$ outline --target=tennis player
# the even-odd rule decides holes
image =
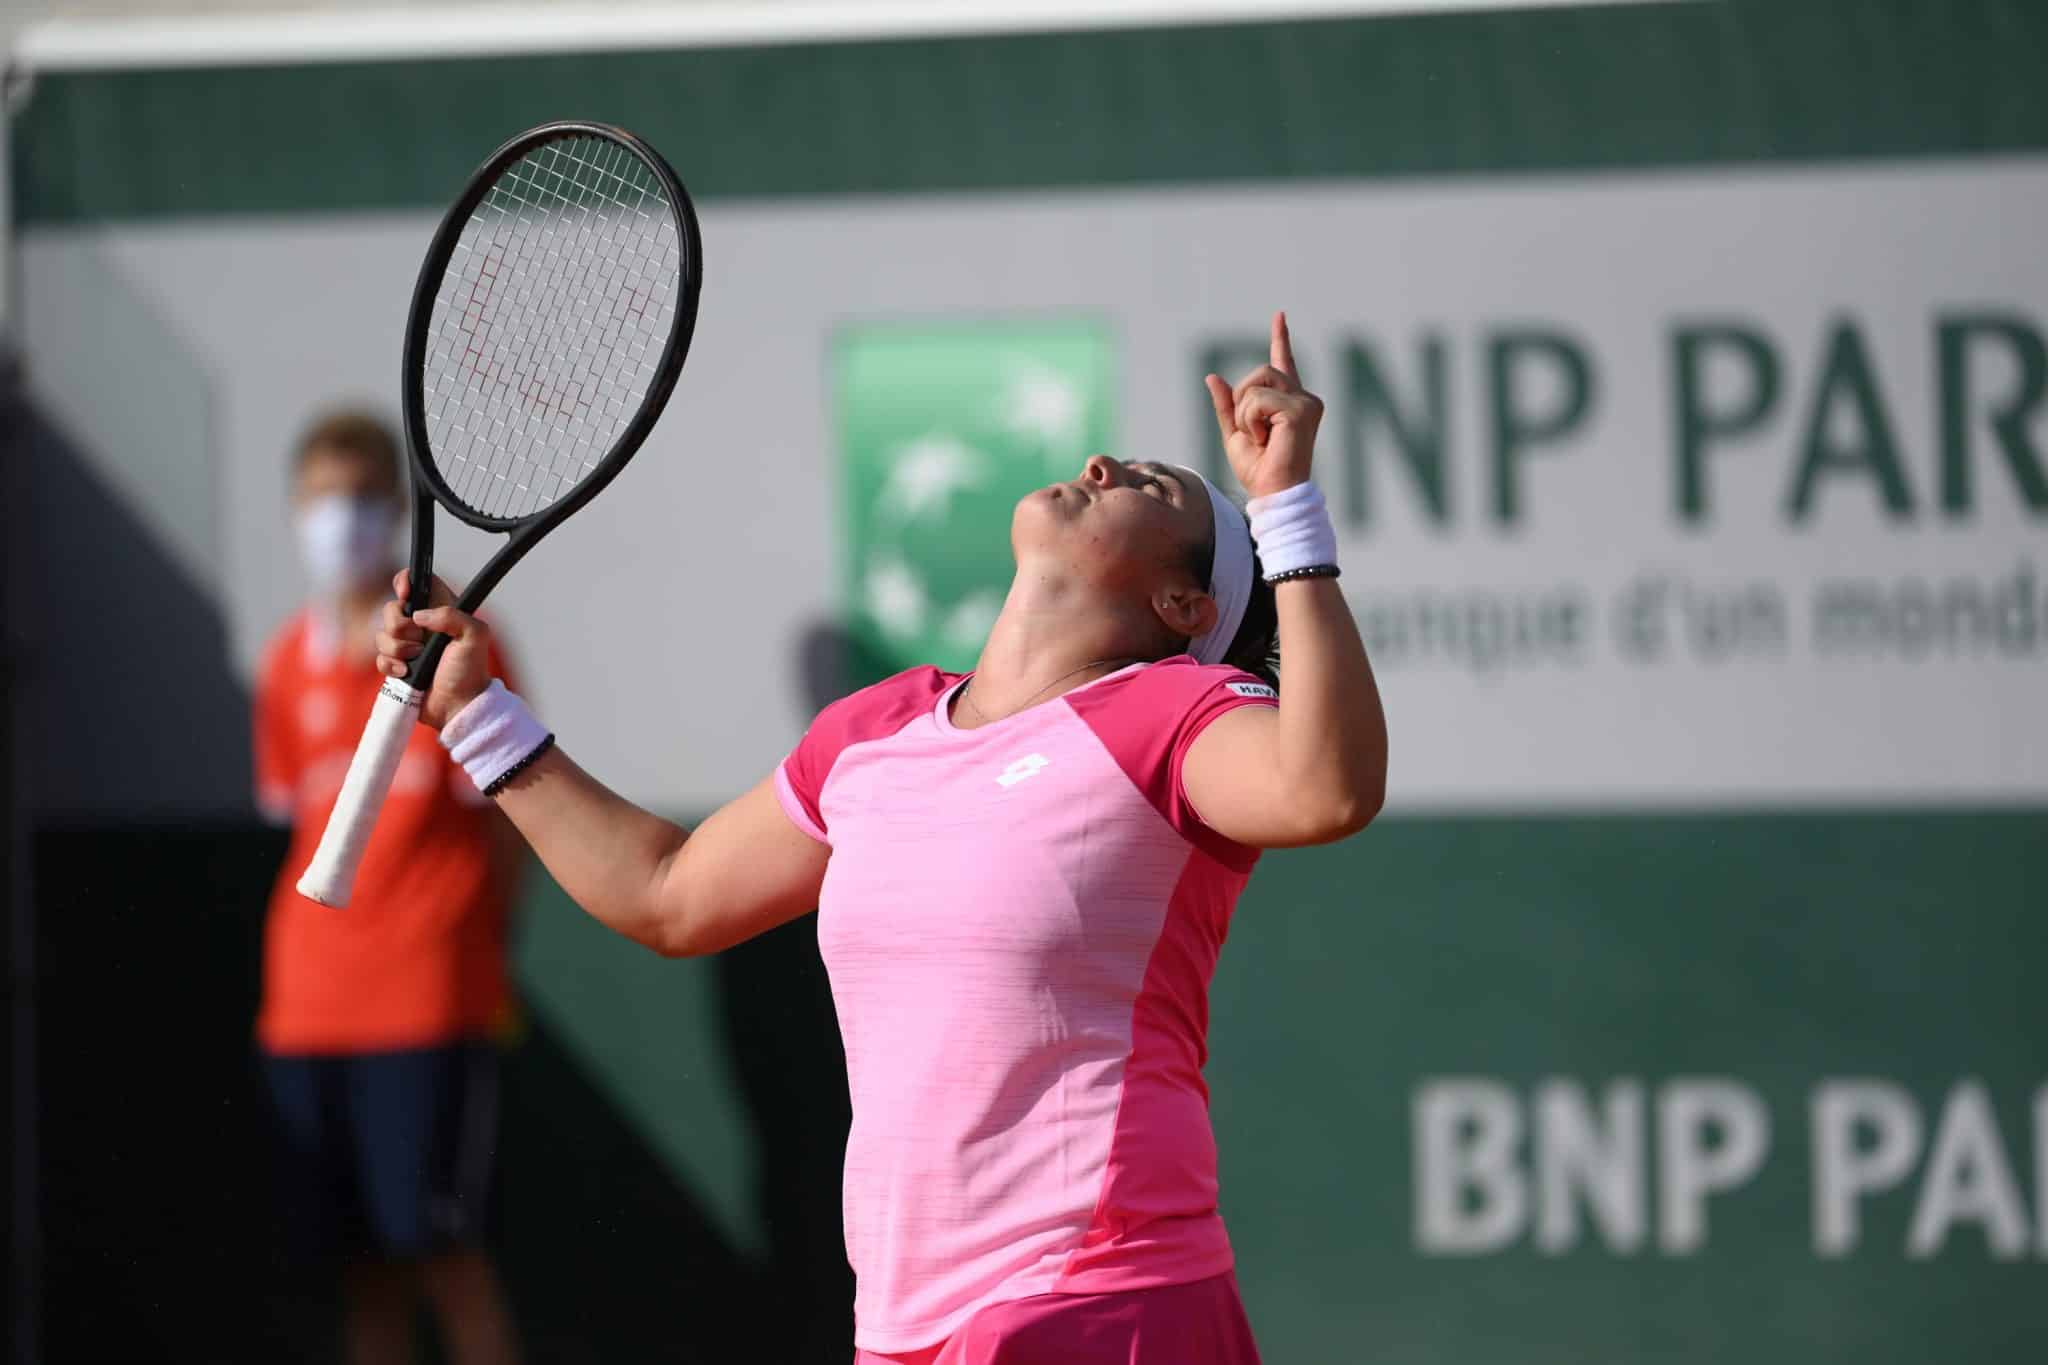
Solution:
[[[1363,828],[1382,802],[1387,749],[1382,710],[1360,638],[1336,582],[1335,534],[1310,468],[1322,403],[1300,385],[1283,315],[1274,317],[1269,361],[1234,387],[1206,378],[1232,468],[1252,496],[1247,517],[1192,470],[1091,456],[1077,478],[1027,495],[1012,518],[1016,577],[972,674],[916,668],[830,705],[773,774],[690,832],[629,805],[571,763],[525,706],[490,675],[487,630],[443,604],[407,619],[387,606],[378,644],[385,673],[400,674],[428,628],[454,636],[423,709],[446,747],[512,819],[577,903],[610,928],[668,955],[713,953],[815,908],[846,1052],[853,1110],[842,1202],[856,1289],[856,1360],[868,1365],[1246,1365],[1257,1360],[1219,1211],[1216,1156],[1204,1082],[1208,986],[1234,905],[1262,849],[1332,842]],[[1288,660],[1283,688],[1269,669],[1277,630]]]
[[[372,616],[386,599],[400,510],[400,461],[393,433],[372,415],[339,411],[315,421],[296,446],[292,519],[313,593],[266,648],[254,706],[258,802],[268,817],[293,829],[292,844],[268,902],[257,1038],[283,1144],[283,1200],[294,1245],[312,1265],[342,1270],[344,1359],[352,1363],[414,1360],[415,1303],[428,1302],[453,1365],[500,1365],[518,1358],[512,1322],[484,1242],[493,1204],[499,1047],[514,1008],[506,968],[506,922],[518,839],[430,736],[416,736],[404,756],[346,912],[305,900],[294,889],[323,831],[378,687]],[[505,667],[494,647],[487,666]]]

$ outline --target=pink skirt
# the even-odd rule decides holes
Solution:
[[[912,1352],[891,1355],[857,1350],[854,1365],[1258,1365],[1259,1359],[1233,1273],[1184,1284],[1100,1294],[1047,1294],[991,1305],[976,1313],[947,1341]]]

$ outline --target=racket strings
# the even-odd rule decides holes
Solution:
[[[584,347],[564,344],[565,306],[586,292],[593,269],[612,274],[607,265],[594,265],[593,244],[607,254],[618,251],[621,225],[644,227],[643,188],[617,174],[621,160],[633,160],[621,149],[611,149],[609,160],[593,164],[578,156],[565,168],[559,155],[541,157],[536,165],[514,168],[506,183],[516,218],[510,237],[515,259],[553,268],[540,282],[541,292],[557,299],[556,309],[527,330],[523,347],[516,344],[515,372],[528,377],[522,392],[528,401],[545,405],[556,396],[540,377],[532,374],[534,357],[567,352],[573,362]],[[492,490],[489,480],[508,481],[528,500],[557,496],[572,479],[596,463],[585,432],[574,468],[558,460],[537,472],[526,468],[540,433],[527,430],[506,444],[513,460],[492,466],[470,458],[462,488],[472,502],[505,502],[505,489]],[[645,337],[623,338],[611,327],[563,386],[564,407],[572,412],[592,371],[616,367],[614,348],[624,341],[637,361],[645,355]],[[632,279],[632,292],[612,291],[615,319],[646,297],[644,277]],[[641,219],[587,211],[592,190],[621,208],[641,214]],[[526,210],[538,205],[567,209],[538,223]],[[503,272],[491,268],[501,257],[487,258],[483,270],[487,277]],[[593,315],[601,328],[607,320],[601,310]]]
[[[555,310],[530,330],[515,369],[529,373],[535,356],[567,351],[573,363],[582,347],[564,344],[563,325],[566,304],[586,294],[594,264],[591,236],[599,233],[598,247],[607,254],[618,250],[620,223],[633,224],[634,219],[588,212],[588,191],[594,190],[621,208],[640,212],[643,193],[628,201],[621,192],[640,189],[617,174],[620,158],[630,159],[622,149],[612,149],[610,162],[572,164],[566,171],[572,189],[563,188],[564,168],[551,156],[536,166],[516,168],[508,178],[509,196],[520,209],[553,199],[568,200],[571,211],[539,225],[538,252],[530,251],[533,219],[522,212],[512,238],[520,256],[555,266],[541,286],[559,301]],[[513,459],[509,467],[485,468],[472,461],[463,488],[475,500],[481,478],[510,479],[516,490],[531,495],[536,491],[521,478],[533,442],[531,432],[509,444]],[[572,410],[593,370],[604,371],[616,363],[613,347],[620,341],[615,331],[599,338],[596,349],[564,383],[561,396]],[[559,461],[540,474],[542,498],[557,495],[570,480],[596,463],[586,442],[576,467],[564,468]],[[538,377],[528,380],[524,392],[528,400],[545,404],[556,395]],[[614,291],[614,304],[625,307],[638,298]],[[632,346],[636,360],[645,350],[645,338],[635,338]],[[564,243],[564,220],[574,222]],[[594,318],[601,327],[606,320],[600,311]]]
[[[481,514],[518,519],[543,510],[595,470],[642,404],[677,316],[681,250],[676,213],[658,177],[632,150],[607,138],[576,137],[543,144],[504,171],[471,213],[436,297],[423,379],[430,457],[459,501]]]

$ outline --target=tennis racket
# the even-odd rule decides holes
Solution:
[[[435,502],[463,523],[509,537],[456,602],[469,613],[537,542],[605,487],[641,446],[673,390],[695,325],[701,276],[701,243],[691,200],[673,171],[647,143],[622,129],[597,123],[555,122],[526,131],[502,146],[477,170],[438,226],[417,280],[408,319],[402,366],[402,419],[414,478],[408,613],[426,607],[431,583]],[[358,866],[449,637],[431,634],[404,679],[385,679],[317,850],[296,888],[321,905],[346,906]]]

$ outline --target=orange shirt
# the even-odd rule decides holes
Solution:
[[[494,849],[496,814],[424,725],[412,734],[345,909],[323,907],[298,895],[294,886],[313,855],[381,683],[371,658],[342,658],[333,625],[309,609],[292,618],[270,642],[261,665],[254,708],[258,806],[293,829],[291,846],[270,898],[265,934],[262,1002],[256,1028],[260,1045],[273,1053],[342,1053],[430,1046],[502,1032],[512,1011],[506,960],[508,893]],[[502,657],[493,656],[493,672],[511,685]]]

